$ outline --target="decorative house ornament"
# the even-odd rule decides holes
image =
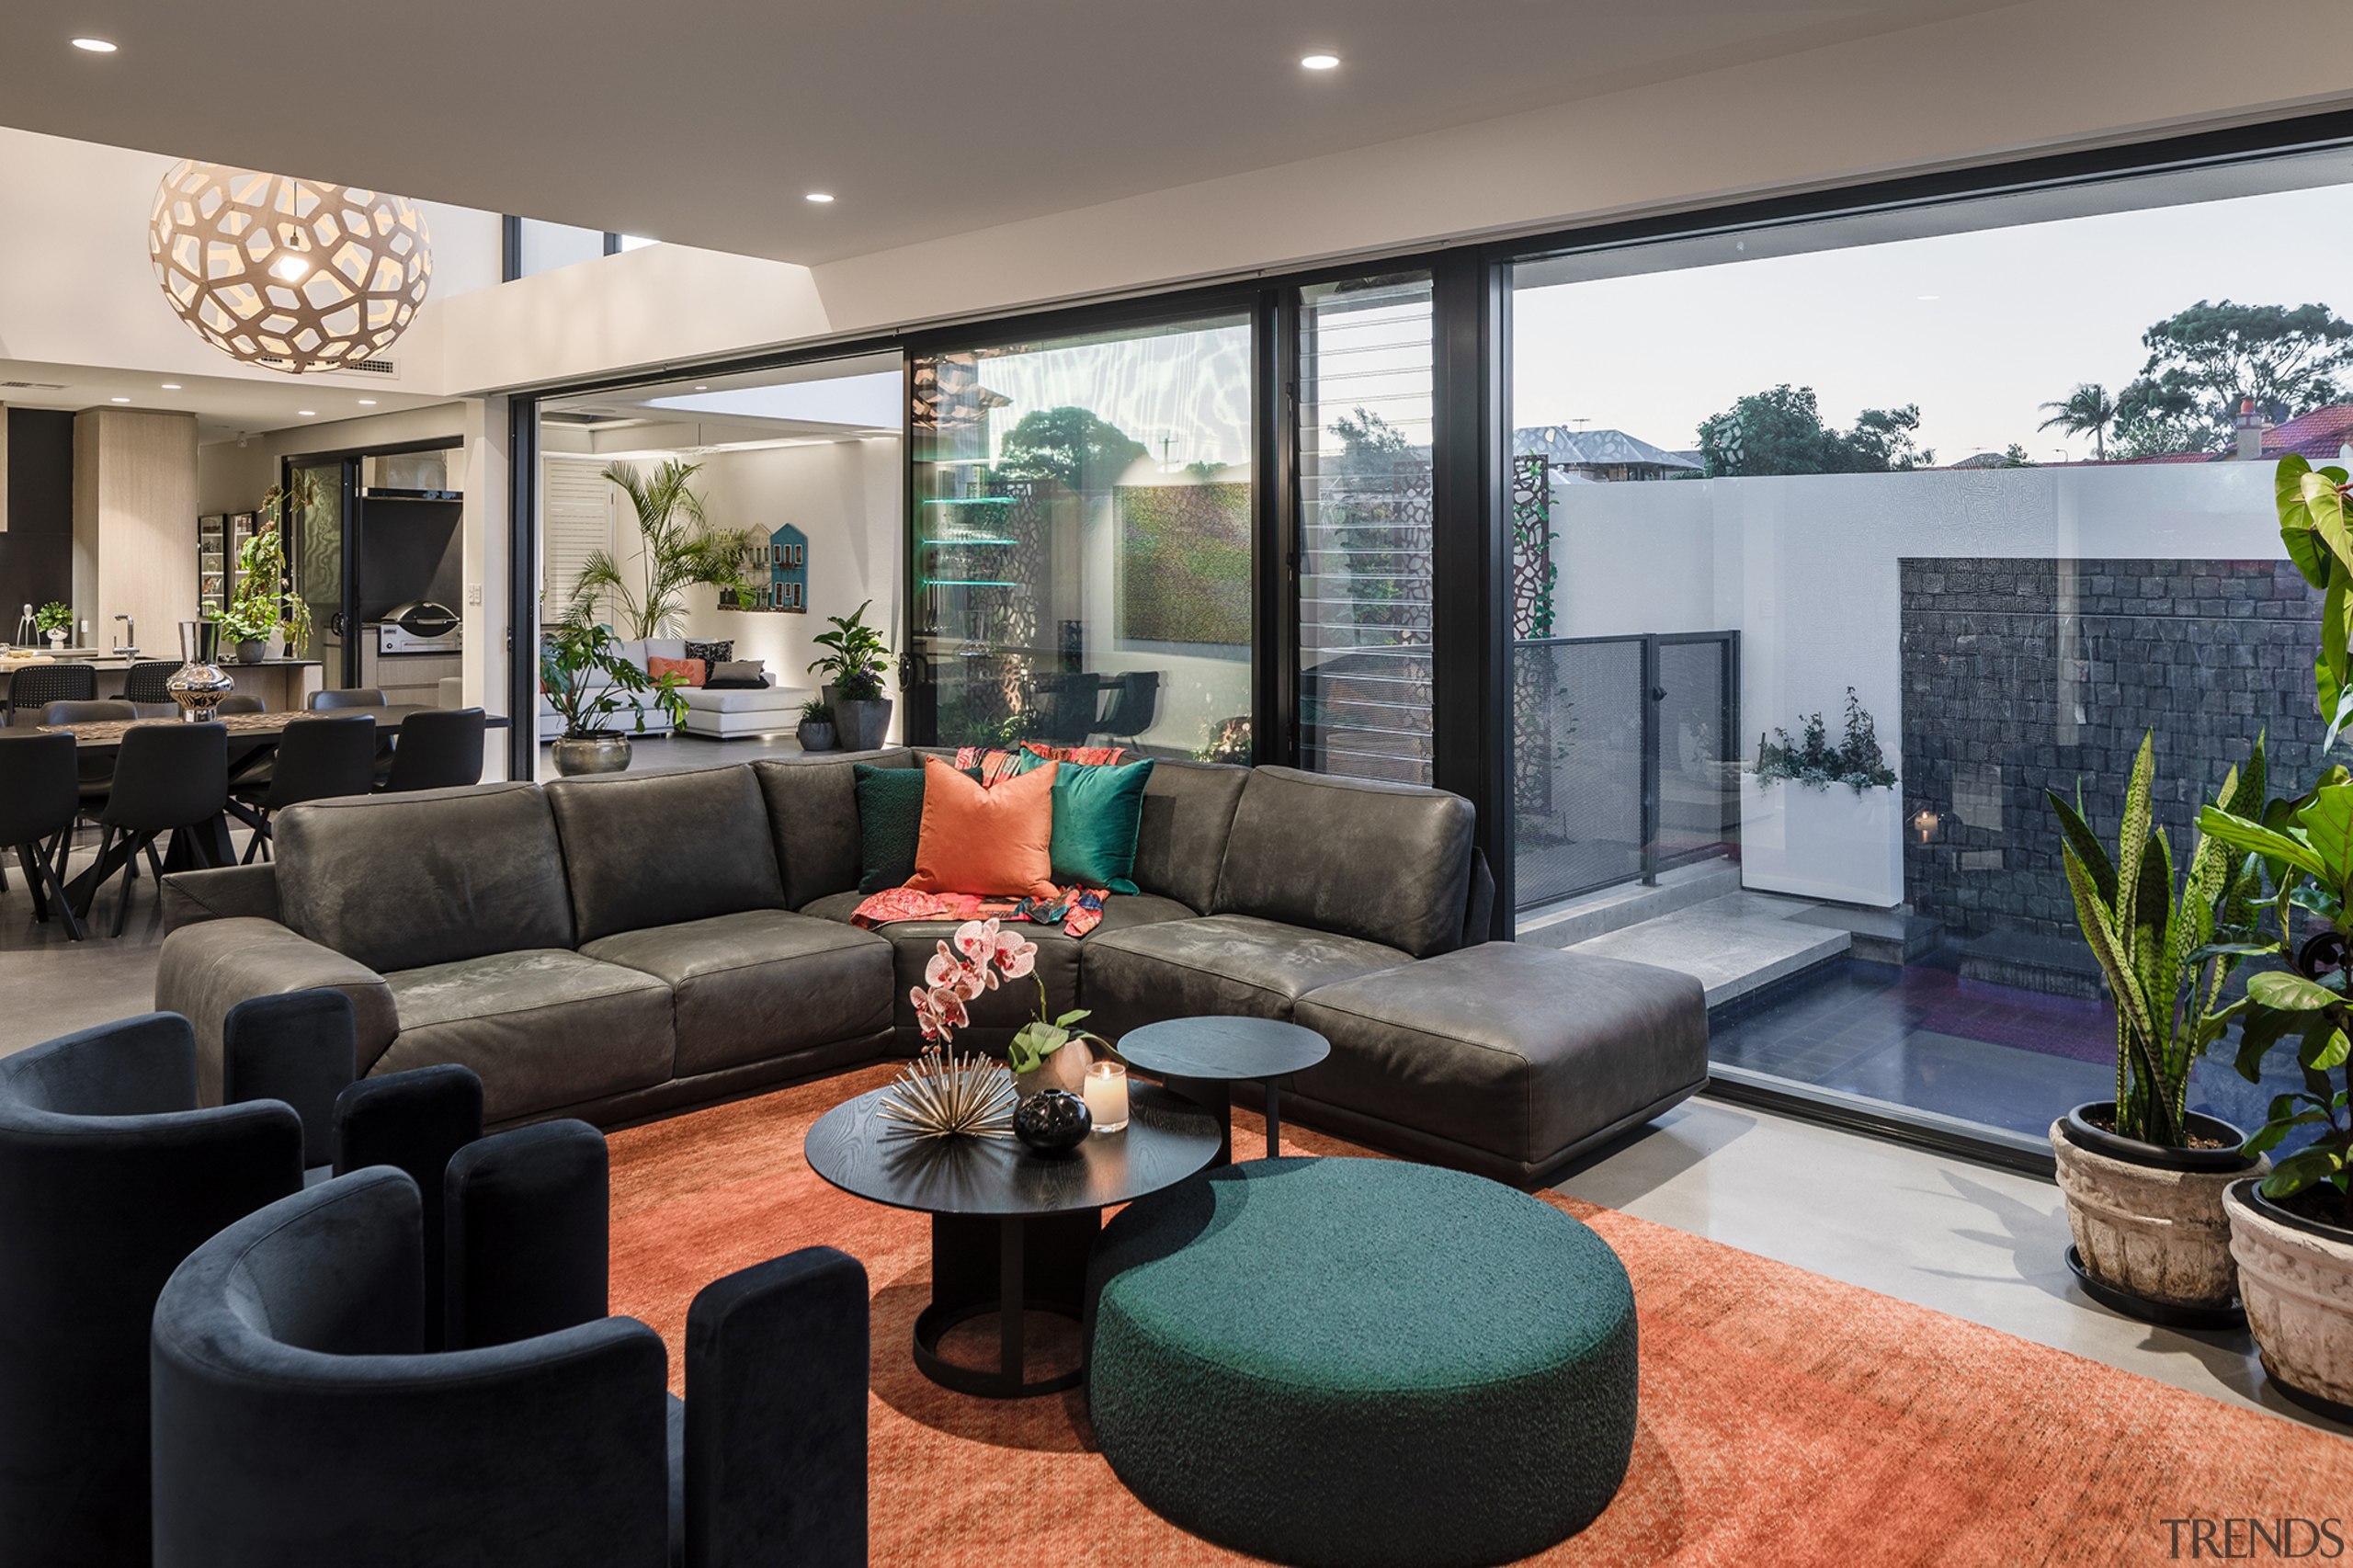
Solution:
[[[747,611],[807,613],[808,547],[805,533],[790,524],[772,530],[765,543],[755,540],[745,544],[743,558],[746,592],[722,591],[721,606]]]
[[[208,342],[236,359],[295,373],[347,368],[382,354],[410,324],[428,290],[431,274],[430,238],[416,205],[401,196],[184,160],[162,181],[150,219],[150,255],[159,283],[176,313]]]

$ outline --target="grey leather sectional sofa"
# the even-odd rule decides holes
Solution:
[[[574,1115],[610,1127],[913,1052],[920,1042],[908,996],[948,923],[851,926],[861,856],[851,763],[919,767],[917,754],[903,749],[710,768],[315,802],[279,814],[274,864],[176,874],[166,881],[167,936],[155,1003],[196,1022],[206,1096],[217,1099],[222,1017],[247,996],[327,984],[357,1006],[362,1074],[457,1061],[479,1073],[492,1125]],[[1049,1007],[1089,1006],[1108,1037],[1161,1018],[1220,1012],[1295,1019],[1327,1035],[1334,1053],[1286,1093],[1287,1114],[1393,1152],[1528,1183],[1670,1107],[1706,1082],[1706,1013],[1699,983],[1666,970],[1483,941],[1493,888],[1472,850],[1470,804],[1437,790],[1336,779],[1292,770],[1160,762],[1145,796],[1133,895],[1109,898],[1102,925],[1083,938],[1031,926]],[[1038,1006],[1037,988],[1024,983],[983,996],[959,1044],[997,1050]]]

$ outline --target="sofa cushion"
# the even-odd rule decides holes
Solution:
[[[860,876],[860,851],[853,764],[904,767],[915,766],[913,754],[902,747],[869,753],[761,759],[752,765],[767,809],[770,835],[777,850],[788,907],[798,909],[823,896],[855,890]]]
[[[300,934],[384,974],[525,949],[572,948],[576,938],[560,840],[549,805],[539,787],[519,782],[323,801],[290,807],[272,819],[278,895],[285,923]]]
[[[1132,878],[1142,798],[1155,763],[1148,758],[1131,764],[1093,764],[1061,758],[1052,795],[1051,856],[1055,881],[1132,895],[1140,891]],[[1025,746],[1017,770],[1027,772],[1045,764],[1040,755]]]
[[[1133,878],[1141,892],[1172,898],[1197,910],[1208,912],[1213,901],[1235,809],[1251,772],[1247,767],[1157,758],[1141,806]]]
[[[855,764],[853,769],[860,852],[859,894],[870,894],[904,885],[914,873],[924,801],[924,773],[921,769]]]
[[[1252,770],[1234,812],[1213,909],[1347,935],[1426,957],[1459,945],[1470,880],[1474,809],[1460,796],[1420,787],[1336,778],[1284,767],[1264,767]]]
[[[777,713],[798,710],[813,694],[803,688],[756,684],[741,687],[721,687],[708,685],[681,693],[690,712],[710,713]]]
[[[1290,1020],[1295,998],[1318,987],[1408,963],[1408,954],[1380,944],[1248,916],[1220,915],[1208,918],[1156,923],[1090,935],[1084,942],[1081,1002],[1097,1012],[1089,1026],[1109,1036],[1168,1018],[1209,1015],[1251,1016]]]
[[[782,909],[785,900],[762,795],[747,765],[690,771],[562,779],[545,790],[564,849],[574,915],[581,946],[614,933],[758,909]]]
[[[699,660],[715,672],[718,665],[734,660],[734,640],[697,641],[686,640],[684,656],[691,660]]]
[[[676,1043],[675,1075],[686,1076],[879,1033],[891,1026],[893,971],[891,944],[870,931],[781,910],[761,909],[620,933],[583,945],[582,955],[646,973],[665,982],[672,991]]]
[[[483,1080],[485,1122],[499,1123],[665,1081],[673,1075],[675,1046],[669,986],[646,973],[565,950],[527,949],[386,974],[401,1031],[369,1071],[375,1076],[430,1064],[456,1062],[472,1068]]]
[[[703,661],[690,658],[675,659],[650,657],[647,662],[647,674],[657,685],[666,676],[676,675],[681,678],[684,687],[689,688],[702,687],[709,670]]]
[[[904,885],[920,892],[976,893],[994,896],[1050,898],[1055,893],[1051,856],[1053,787],[1061,764],[1048,763],[1035,772],[1007,778],[993,785],[983,785],[944,761],[924,759],[924,791],[914,872]]]
[[[1526,944],[1490,942],[1392,971],[1318,987],[1298,999],[1292,1020],[1324,1034],[1334,1049],[1326,1061],[1298,1074],[1292,1085],[1302,1096],[1493,1153],[1522,1174],[1540,1172],[1570,1150],[1703,1085],[1708,1077],[1708,1021],[1703,990],[1697,978],[1652,966]]]

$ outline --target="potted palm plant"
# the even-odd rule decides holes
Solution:
[[[563,776],[624,771],[631,760],[631,740],[613,726],[612,717],[626,708],[631,713],[636,733],[644,733],[644,710],[630,697],[650,692],[676,726],[683,724],[686,714],[682,677],[671,673],[654,680],[620,653],[611,627],[574,618],[549,627],[541,648],[542,689],[564,723],[563,733],[551,748],[556,770]]]
[[[870,599],[847,617],[827,617],[832,631],[818,634],[813,641],[828,651],[808,665],[809,670],[824,674],[823,696],[832,708],[836,742],[847,750],[864,751],[879,748],[885,739],[892,708],[881,682],[888,666],[888,644],[864,619]]]
[[[597,600],[607,598],[633,640],[665,636],[688,611],[687,592],[697,585],[742,591],[743,532],[713,528],[689,482],[700,467],[673,459],[661,463],[649,478],[623,461],[611,464],[602,475],[629,496],[642,540],[634,576],[627,573],[609,551],[597,551],[588,557],[574,583],[572,597],[575,618],[585,617]]]
[[[2185,1326],[2236,1323],[2238,1290],[2223,1204],[2225,1188],[2261,1163],[2238,1129],[2186,1108],[2192,1066],[2228,1028],[2234,1010],[2222,1001],[2227,979],[2248,951],[2257,873],[2212,823],[2238,823],[2261,801],[2265,763],[2259,741],[2245,770],[2231,770],[2179,881],[2164,831],[2152,825],[2154,734],[2140,748],[2126,793],[2117,854],[2111,858],[2088,825],[2080,804],[2049,795],[2062,825],[2063,866],[2083,935],[2107,978],[2117,1015],[2116,1098],[2076,1107],[2052,1125],[2050,1136],[2074,1242],[2068,1259],[2091,1295],[2132,1316]]]

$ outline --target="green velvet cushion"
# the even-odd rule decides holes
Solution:
[[[1154,765],[1149,758],[1130,764],[1100,765],[1062,762],[1052,793],[1052,824],[1050,853],[1055,881],[1132,894],[1139,891],[1132,878],[1144,791]],[[1047,761],[1026,749],[1017,765],[1017,772],[1029,772]]]
[[[924,798],[924,777],[921,768],[890,767],[854,763],[854,784],[861,845],[861,875],[857,891],[869,895],[904,884],[914,874]]]

